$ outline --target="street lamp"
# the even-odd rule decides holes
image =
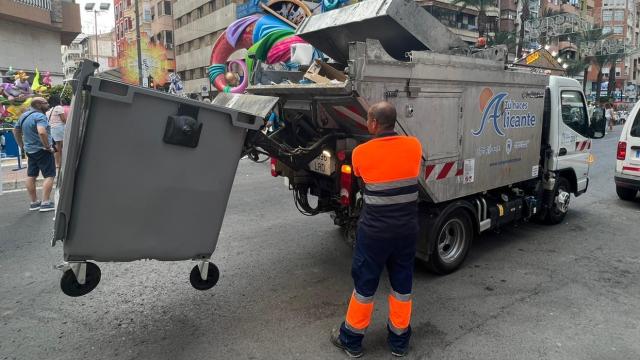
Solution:
[[[94,20],[95,38],[95,42],[96,62],[100,63],[99,62],[98,39],[97,16],[98,13],[108,11],[110,7],[110,3],[99,3],[98,9],[94,9],[96,4],[97,3],[90,2],[85,4],[85,11],[94,13]]]

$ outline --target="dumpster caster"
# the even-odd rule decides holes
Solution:
[[[215,286],[218,281],[219,277],[219,270],[216,265],[212,263],[207,261],[203,261],[197,265],[193,268],[190,274],[190,282],[192,286],[196,289],[201,290],[207,290]]]
[[[101,278],[101,272],[99,268],[96,264],[88,262],[79,262],[75,263],[69,263],[64,270],[60,283],[61,288],[64,293],[69,296],[74,297],[82,296],[87,294],[96,288]]]

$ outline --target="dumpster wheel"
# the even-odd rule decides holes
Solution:
[[[60,285],[63,292],[67,295],[73,297],[79,297],[87,294],[96,288],[101,278],[101,273],[100,269],[96,264],[89,262],[83,262],[70,265],[70,268],[65,270],[60,281]]]
[[[220,275],[219,270],[216,265],[211,262],[204,261],[199,264],[195,266],[192,270],[190,274],[190,282],[193,287],[198,290],[207,290],[211,288],[217,284]]]

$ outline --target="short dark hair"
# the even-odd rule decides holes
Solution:
[[[386,130],[393,130],[395,127],[397,113],[394,105],[386,101],[382,101],[377,103],[373,104],[369,110],[369,114],[378,122],[381,129]]]
[[[51,107],[61,105],[61,99],[59,95],[57,94],[53,94],[49,97],[48,102]]]

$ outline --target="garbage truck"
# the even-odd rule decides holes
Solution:
[[[351,159],[353,148],[371,138],[366,126],[368,106],[380,100],[392,102],[398,111],[396,132],[420,139],[424,158],[419,181],[420,236],[416,256],[438,274],[448,274],[460,268],[476,235],[518,221],[534,220],[550,224],[560,224],[569,210],[572,196],[579,196],[588,190],[591,141],[604,136],[604,122],[590,122],[581,85],[572,79],[509,66],[505,47],[476,49],[466,44],[412,0],[370,0],[306,18],[295,33],[331,59],[331,63],[313,62],[306,73],[275,71],[259,64],[246,94],[220,93],[210,105],[94,77],[87,60],[76,75],[74,104],[65,149],[62,181],[53,240],[64,242],[61,287],[66,294],[79,297],[94,289],[100,278],[99,268],[92,261],[127,261],[145,259],[198,261],[189,278],[196,289],[207,289],[215,285],[220,272],[208,261],[215,248],[237,164],[242,155],[254,160],[269,156],[271,176],[282,177],[293,195],[295,206],[305,215],[328,214],[352,243],[363,202],[363,184],[353,175]],[[134,143],[110,152],[101,152],[104,133],[127,125],[123,135]],[[138,160],[141,167],[125,180],[111,168]],[[268,132],[266,117],[273,112],[279,129]],[[206,160],[211,171],[193,165]],[[141,141],[134,130],[149,138]],[[198,210],[198,204],[206,204],[206,210]]]

